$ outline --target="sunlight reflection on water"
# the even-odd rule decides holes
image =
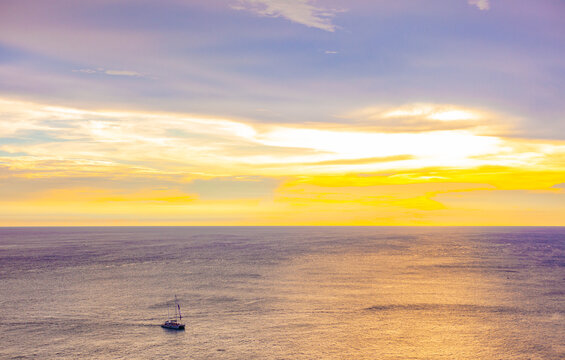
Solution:
[[[76,229],[0,229],[1,254],[0,358],[102,358],[282,359],[564,359],[565,317],[565,229],[559,228],[77,228]],[[186,332],[166,332],[158,326],[166,318],[168,301],[176,294],[180,300],[187,325]]]

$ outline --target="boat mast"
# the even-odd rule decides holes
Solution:
[[[180,314],[180,307],[177,300],[177,296],[175,294],[175,306],[176,304],[175,309],[175,319],[176,321],[180,320],[178,318]],[[178,314],[177,312],[178,310]]]

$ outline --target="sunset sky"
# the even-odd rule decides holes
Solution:
[[[0,226],[65,225],[565,225],[565,2],[561,0],[378,0],[367,1],[253,0],[1,0],[0,5]]]

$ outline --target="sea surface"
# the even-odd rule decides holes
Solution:
[[[0,228],[0,359],[399,359],[565,359],[565,227],[417,227],[82,227],[76,228]],[[180,303],[186,331],[173,331],[160,328],[175,295]]]

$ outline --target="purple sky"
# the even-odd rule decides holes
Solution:
[[[565,93],[565,3],[557,1],[494,0],[484,10],[466,1],[306,1],[232,0],[207,2],[170,0],[154,1],[50,1],[4,0],[0,5],[0,91],[3,96],[71,106],[196,112],[224,116],[242,116],[264,122],[335,122],[335,114],[356,108],[379,105],[400,105],[413,102],[454,104],[490,109],[520,118],[521,123],[513,130],[517,136],[565,138],[564,103],[561,96]]]

